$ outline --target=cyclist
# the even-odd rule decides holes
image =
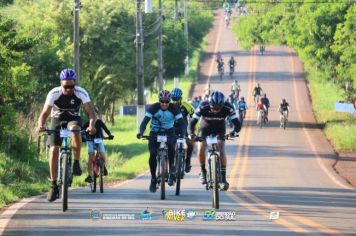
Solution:
[[[94,135],[89,135],[90,140],[86,140],[89,158],[88,161],[88,175],[85,181],[89,183],[93,182],[93,167],[92,163],[95,156],[94,145],[94,139],[103,139],[103,129],[105,132],[109,137],[109,139],[113,139],[114,137],[109,130],[103,121],[99,118],[98,113],[98,111],[95,107],[95,111],[98,118],[97,119],[95,124],[96,134]],[[106,154],[104,145],[102,142],[97,144],[98,146],[98,150],[97,150],[103,159],[105,164],[106,162]],[[82,130],[86,130],[89,126],[89,122],[86,122],[83,126]],[[108,171],[107,170],[106,165],[104,165],[104,176],[108,175]]]
[[[148,110],[147,110],[144,118],[140,125],[139,132],[136,136],[139,140],[141,138],[144,132],[149,121],[152,119],[150,127],[150,136],[156,136],[158,132],[164,131],[167,136],[175,135],[174,125],[175,121],[178,122],[180,128],[180,132],[185,135],[186,133],[186,129],[182,114],[177,107],[171,101],[171,93],[167,90],[161,90],[159,94],[159,102],[152,104]],[[151,181],[149,189],[152,192],[156,192],[157,178],[156,174],[157,162],[157,151],[159,144],[156,139],[150,139],[148,145],[150,153],[149,163],[151,175]],[[174,154],[175,150],[174,151],[175,140],[172,138],[168,138],[167,147],[168,145],[168,150],[169,168],[170,172],[168,180],[168,183],[171,187],[174,183],[175,179]]]
[[[182,101],[182,97],[183,93],[181,89],[177,88],[174,88],[171,92],[171,97],[174,103],[177,105],[181,112],[185,123],[186,127],[188,127],[188,118],[190,119],[194,113],[194,109],[192,105],[184,101]],[[188,173],[191,171],[191,158],[195,142],[193,141],[195,140],[190,140],[188,141],[187,142],[187,151],[185,168],[185,172]],[[179,124],[176,121],[175,125],[175,128],[179,128]]]
[[[289,109],[289,105],[286,101],[286,99],[282,99],[282,101],[280,105],[278,110],[280,113],[280,118],[282,118],[285,113],[285,118],[287,122],[288,120]]]
[[[230,71],[231,72],[233,73],[235,69],[236,62],[234,58],[233,57],[232,55],[229,61],[229,65]]]
[[[257,116],[258,114],[257,120],[259,120],[259,117],[261,113],[260,114],[261,109],[264,113],[265,114],[266,114],[266,110],[267,110],[266,106],[261,102],[263,101],[259,101],[256,107],[257,113],[258,111]]]
[[[229,26],[230,20],[230,16],[227,12],[226,14],[225,17],[225,21],[227,28]]]
[[[226,14],[230,14],[231,12],[231,8],[230,4],[226,1],[224,1],[223,6],[224,11],[225,9]]]
[[[258,103],[259,101],[259,99],[263,91],[262,88],[261,88],[259,83],[257,83],[257,84],[253,91],[253,95],[255,103]]]
[[[243,118],[245,118],[246,112],[247,108],[248,110],[247,104],[244,99],[244,97],[241,97],[240,101],[238,102],[237,107],[239,111],[239,112],[243,112]]]
[[[224,62],[222,58],[218,63],[217,68],[218,66],[218,71],[220,74],[221,70],[223,73],[224,69]]]
[[[75,86],[76,78],[76,72],[72,69],[65,69],[61,71],[59,78],[61,86],[54,88],[48,93],[43,109],[38,120],[38,124],[37,131],[41,131],[45,130],[46,122],[49,115],[51,115],[51,129],[59,130],[61,128],[60,124],[63,120],[68,122],[67,126],[69,130],[81,130],[81,118],[79,112],[82,103],[89,117],[89,124],[87,131],[92,135],[96,133],[95,124],[96,118],[94,109],[88,94],[86,90],[78,86]],[[58,166],[59,150],[61,143],[61,139],[59,134],[49,136],[50,154],[49,166],[50,170],[51,187],[47,197],[48,201],[55,201],[59,196],[59,189],[57,184]],[[72,141],[72,146],[74,154],[73,173],[75,175],[80,176],[82,172],[79,162],[81,146],[81,140],[80,133],[74,131]]]
[[[268,113],[270,105],[269,99],[267,97],[266,92],[261,99],[262,103],[265,105],[266,109],[265,118],[267,122],[268,120]]]
[[[216,55],[216,62],[219,63],[222,59],[222,57],[220,51],[218,51]]]
[[[228,117],[234,125],[234,129],[230,133],[231,136],[235,136],[239,132],[241,128],[241,124],[237,118],[235,111],[233,107],[230,103],[225,101],[224,95],[220,91],[215,91],[210,95],[209,101],[205,101],[201,103],[199,107],[195,112],[191,121],[189,131],[191,136],[195,137],[195,126],[200,119],[200,136],[205,137],[211,135],[225,135],[226,131],[225,119]],[[206,155],[205,157],[206,142],[200,142],[198,148],[198,155],[201,167],[200,180],[202,184],[206,184],[206,172],[205,163]],[[227,165],[224,147],[224,140],[219,140],[218,145],[219,150],[221,155],[221,165],[223,186],[223,190],[227,190],[229,188],[229,184],[226,179],[226,165]]]
[[[241,91],[240,86],[237,80],[235,79],[231,86],[231,91],[234,92],[235,95],[238,100],[239,97],[239,92]]]

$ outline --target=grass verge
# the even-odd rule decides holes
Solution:
[[[320,76],[317,72],[307,68],[308,73],[311,73],[307,77],[308,82],[312,99],[312,103],[315,116],[318,122],[325,125],[324,131],[327,137],[333,145],[335,150],[339,152],[344,151],[356,151],[356,118],[353,114],[336,112],[334,110],[334,102],[337,101],[342,100],[343,95],[343,91],[334,84],[330,82],[325,82],[325,80],[319,80]]]

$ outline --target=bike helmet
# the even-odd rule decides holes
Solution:
[[[218,92],[220,91],[216,91],[212,93],[209,98],[209,102],[210,106],[222,106],[224,104],[225,98],[223,94],[224,93]]]
[[[282,99],[282,103],[285,103],[286,101],[286,99]]]
[[[244,97],[241,97],[241,100],[244,101]]]
[[[60,74],[60,80],[75,80],[76,78],[76,73],[74,69],[67,68],[69,69],[63,69]]]
[[[171,99],[171,93],[167,90],[161,90],[159,94],[159,100],[162,101],[160,100],[164,100],[166,101]]]
[[[171,97],[173,101],[178,101],[182,99],[182,94],[183,94],[182,90],[178,88],[174,88],[171,92]]]

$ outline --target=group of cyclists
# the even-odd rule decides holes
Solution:
[[[207,99],[202,101],[196,109],[189,103],[182,100],[183,94],[181,89],[175,87],[172,91],[164,90],[160,91],[158,102],[151,105],[147,111],[137,134],[137,139],[142,137],[150,120],[150,135],[154,136],[163,130],[166,135],[171,137],[184,136],[187,141],[187,153],[185,163],[185,172],[189,173],[191,169],[191,158],[195,142],[197,122],[201,123],[199,136],[205,137],[211,135],[223,136],[226,132],[226,118],[233,124],[233,130],[228,134],[235,137],[240,132],[242,125],[236,113],[236,109],[245,116],[247,108],[247,104],[243,96],[237,103],[241,87],[236,79],[231,86],[231,90],[235,98],[228,101],[221,91],[211,91]],[[114,137],[99,118],[98,113],[95,109],[86,90],[76,85],[76,72],[72,69],[63,69],[60,74],[60,86],[53,89],[48,93],[43,109],[38,120],[37,132],[46,130],[46,122],[49,116],[51,117],[51,129],[60,130],[62,121],[66,121],[68,130],[78,131],[85,130],[91,138],[103,138],[103,129],[110,138]],[[50,156],[49,162],[51,186],[47,197],[48,201],[55,201],[59,196],[59,189],[57,181],[59,150],[62,142],[59,134],[49,136]],[[149,190],[154,193],[157,188],[157,178],[156,174],[157,162],[157,150],[159,143],[154,139],[150,139],[148,146],[150,154],[149,161],[151,179]],[[72,141],[72,147],[74,155],[73,175],[80,176],[82,172],[79,161],[81,149],[81,137],[79,132],[73,132]],[[167,143],[168,149],[169,170],[168,185],[174,185],[175,179],[175,146],[176,138],[170,138]],[[205,166],[206,160],[205,151],[207,142],[199,142],[197,152],[201,169],[199,176],[202,184],[206,184],[207,171]],[[230,187],[226,177],[226,157],[224,149],[224,140],[219,140],[218,145],[221,157],[222,190],[226,190]],[[88,140],[88,176],[85,181],[91,183],[93,172],[90,162],[94,155],[93,144]],[[289,105],[284,98],[279,109],[282,115],[288,118]],[[80,108],[82,103],[90,120],[83,125],[80,116]],[[259,100],[257,107],[261,104],[267,111],[270,105],[265,93],[263,98]],[[254,97],[262,94],[262,89],[258,83],[253,92]],[[105,149],[102,143],[97,150],[105,157]],[[108,175],[106,167],[104,175]]]
[[[189,173],[191,169],[191,158],[195,142],[196,132],[195,126],[200,120],[200,132],[199,136],[205,137],[211,135],[225,135],[226,131],[225,121],[228,117],[234,124],[234,130],[229,134],[234,137],[240,131],[241,127],[240,123],[236,115],[235,110],[231,104],[227,102],[223,93],[216,91],[211,94],[207,100],[201,102],[196,110],[188,103],[182,100],[182,89],[176,88],[171,91],[165,90],[160,91],[159,97],[159,101],[151,105],[146,114],[141,124],[137,138],[141,138],[149,121],[151,120],[150,131],[150,136],[154,136],[163,131],[169,137],[182,136],[187,137],[187,154],[185,166],[185,172]],[[151,175],[151,180],[149,188],[150,192],[155,192],[157,188],[157,178],[156,174],[157,160],[157,149],[159,145],[155,139],[150,139],[148,144],[150,153],[149,163]],[[168,185],[173,186],[176,178],[175,171],[175,138],[168,138],[168,154],[169,166]],[[206,142],[200,142],[197,151],[201,167],[200,180],[202,184],[206,184],[205,152],[206,146]],[[222,180],[223,184],[222,189],[226,190],[230,187],[226,179],[226,160],[224,150],[224,141],[220,140],[218,144],[220,148],[222,164]]]
[[[216,55],[216,60],[218,73],[220,74],[222,80],[222,77],[224,73],[224,68],[225,64],[221,54],[219,50]],[[236,61],[232,55],[229,59],[228,63],[229,67],[229,73],[231,78],[232,78],[235,71]]]

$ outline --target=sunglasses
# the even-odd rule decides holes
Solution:
[[[160,103],[169,104],[170,102],[170,100],[160,100]]]
[[[66,90],[70,90],[74,89],[75,85],[65,85],[62,87]]]
[[[219,111],[223,108],[220,106],[210,106],[211,110],[214,111]]]

